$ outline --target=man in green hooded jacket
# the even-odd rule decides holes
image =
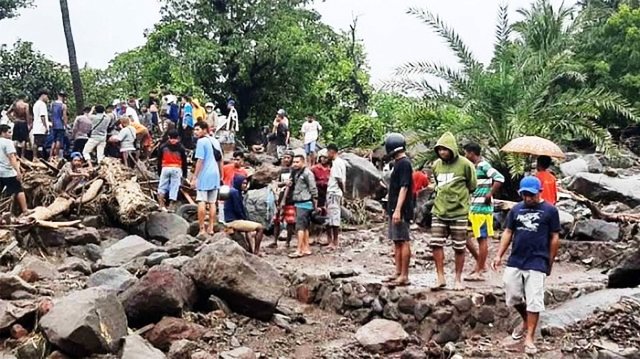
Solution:
[[[446,282],[444,272],[444,248],[448,236],[452,240],[455,253],[455,283],[454,290],[461,290],[465,288],[462,282],[462,272],[464,266],[470,196],[476,188],[477,184],[476,173],[474,166],[469,160],[459,155],[455,137],[450,132],[446,132],[438,141],[435,147],[435,152],[438,157],[433,166],[433,172],[436,183],[436,195],[432,212],[433,216],[432,227],[432,238],[430,244],[436,266],[437,280],[436,290],[446,288]]]

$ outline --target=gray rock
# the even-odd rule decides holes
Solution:
[[[116,294],[125,290],[138,281],[138,279],[125,269],[117,267],[119,268],[106,268],[92,274],[87,281],[87,287],[103,287],[115,291]]]
[[[201,241],[196,238],[191,236],[187,234],[174,237],[164,244],[164,246],[170,254],[175,255],[179,254],[180,255],[192,257],[196,254],[196,249],[201,245]]]
[[[73,271],[79,272],[85,275],[91,275],[92,273],[91,265],[86,261],[80,258],[74,257],[66,257],[62,265],[57,269],[61,272]]]
[[[20,320],[29,315],[33,314],[36,310],[36,305],[32,302],[25,303],[25,306],[18,306],[8,301],[0,300],[0,330],[3,331],[9,328],[16,322]]]
[[[157,322],[165,316],[181,316],[184,311],[190,309],[197,300],[197,295],[195,287],[191,279],[172,267],[166,266],[154,266],[142,278],[122,293],[119,296],[131,325],[135,327],[140,327],[148,324]]]
[[[95,244],[89,244],[82,246],[72,246],[67,249],[67,253],[72,256],[76,257],[93,262],[99,261],[102,257],[103,249],[99,246]]]
[[[378,201],[377,201],[370,199],[365,199],[365,209],[370,212],[378,214],[381,214],[385,212],[385,210],[382,204]]]
[[[368,351],[375,353],[389,353],[403,350],[409,337],[409,336],[398,322],[382,319],[375,319],[357,330],[355,337],[358,342]]]
[[[63,228],[57,229],[64,238],[67,243],[73,245],[85,245],[91,243],[96,244],[100,244],[100,235],[99,231],[95,228],[89,227],[80,229],[74,228]]]
[[[100,234],[101,238],[103,242],[116,242],[121,240],[130,235],[128,232],[120,228],[110,227],[106,228],[102,228],[98,230]]]
[[[401,316],[397,306],[395,304],[391,303],[387,303],[384,308],[383,314],[383,318],[393,320],[399,320]]]
[[[189,262],[183,266],[182,271],[193,279],[199,289],[204,293],[217,295],[228,303],[232,310],[248,316],[263,320],[269,320],[272,316],[279,301],[285,291],[287,282],[273,266],[261,258],[248,253],[236,243],[226,238],[221,238],[214,243],[207,246]]]
[[[384,309],[383,305],[378,297],[372,303],[372,309],[375,313],[382,314]]]
[[[127,320],[122,306],[115,295],[100,288],[92,288],[74,292],[54,302],[52,309],[41,318],[40,324],[48,340],[67,353],[77,356],[88,356],[94,353],[104,354],[117,352],[120,346],[120,339],[127,335]]]
[[[418,302],[415,307],[414,313],[415,319],[419,322],[420,322],[430,313],[432,309],[430,304],[426,302]]]
[[[50,280],[54,280],[60,278],[60,274],[54,264],[44,261],[38,258],[31,256],[27,256],[13,269],[12,273],[17,275],[24,271],[28,271],[32,272],[37,276],[37,280],[41,280],[45,279]]]
[[[563,233],[568,233],[572,230],[574,222],[575,222],[575,217],[569,213],[565,211],[561,210],[559,210],[559,215],[560,223],[562,230]]]
[[[397,306],[399,310],[401,313],[413,315],[415,311],[415,308],[417,304],[417,301],[410,295],[403,295],[398,301]]]
[[[456,300],[452,302],[453,306],[459,311],[457,312],[463,313],[467,312],[472,309],[473,304],[472,300],[468,297],[464,297]]]
[[[182,268],[190,259],[191,261],[191,257],[185,256],[180,256],[173,258],[169,258],[162,260],[161,264],[164,265],[168,265],[178,269]]]
[[[352,311],[349,315],[351,319],[358,323],[362,325],[365,324],[372,318],[373,314],[372,310],[368,308],[363,308]]]
[[[191,359],[191,353],[199,349],[200,348],[198,344],[192,341],[185,339],[181,339],[175,341],[171,343],[170,348],[168,352],[168,358],[173,359]]]
[[[100,216],[83,216],[81,220],[81,224],[87,227],[99,228],[105,225],[102,217]]]
[[[579,173],[589,172],[589,167],[587,161],[583,158],[579,158],[560,164],[560,171],[564,177],[571,177]]]
[[[478,311],[476,315],[476,318],[480,323],[485,324],[489,324],[494,322],[495,318],[495,313],[493,309],[491,307],[487,306],[482,306]]]
[[[601,208],[602,211],[606,213],[617,213],[629,211],[631,210],[631,208],[623,203],[617,202],[613,202],[608,205]]]
[[[223,359],[255,359],[257,358],[255,353],[254,353],[252,349],[245,347],[240,347],[233,350],[220,353],[220,358]]]
[[[146,231],[149,238],[158,240],[163,243],[168,241],[181,235],[187,235],[189,228],[189,222],[177,214],[161,212],[155,212],[150,215],[146,223]]]
[[[433,340],[438,344],[443,345],[449,342],[457,342],[460,337],[461,333],[461,329],[459,325],[451,322],[439,327],[439,332],[433,336]]]
[[[632,252],[632,254],[623,260],[614,268],[608,273],[608,288],[631,288],[640,285],[640,251],[636,250]]]
[[[351,153],[345,153],[340,156],[346,162],[347,172],[346,192],[345,195],[348,198],[362,198],[374,196],[381,186],[380,182],[382,179],[382,173],[368,160]]]
[[[618,224],[597,219],[590,219],[586,220],[582,220],[578,221],[575,227],[574,236],[576,239],[590,241],[618,241],[620,237],[620,228]]]
[[[169,254],[165,252],[156,252],[151,254],[146,258],[145,263],[148,266],[154,266],[160,264],[163,260],[171,258]]]
[[[400,356],[400,359],[427,359],[427,356],[425,352],[419,348],[408,348],[402,352]]]
[[[102,265],[109,267],[117,267],[125,264],[139,257],[144,257],[154,252],[159,251],[159,247],[158,247],[138,236],[133,235],[126,237],[104,250],[102,258]]]
[[[640,176],[636,176],[624,178],[619,178],[609,177],[603,174],[583,173],[579,173],[574,177],[569,186],[569,189],[583,195],[593,201],[601,201],[606,204],[616,201],[621,202],[631,207],[635,207],[640,205]]]
[[[12,275],[8,273],[0,273],[0,299],[12,299],[13,294],[20,291],[33,294],[37,294],[37,289],[26,282],[16,275]]]
[[[159,350],[154,347],[142,337],[136,334],[131,334],[124,338],[124,342],[122,352],[120,359],[162,359],[166,358],[165,354]]]
[[[453,312],[451,310],[447,309],[440,309],[430,315],[439,322],[438,323],[442,324],[448,321],[453,316]]]

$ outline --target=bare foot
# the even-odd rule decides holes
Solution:
[[[397,273],[397,274],[387,277],[381,281],[384,283],[388,283],[396,281],[400,276],[401,275]]]
[[[464,284],[460,281],[456,281],[454,285],[453,291],[461,291],[465,289],[465,288]]]

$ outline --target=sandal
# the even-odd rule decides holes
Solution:
[[[444,283],[437,286],[432,287],[431,290],[433,292],[442,291],[446,289],[446,283]]]
[[[483,277],[482,274],[480,274],[476,272],[476,273],[470,275],[464,279],[465,281],[472,282],[480,282],[485,281],[484,275]]]
[[[293,259],[300,258],[304,256],[303,254],[298,252],[296,252],[289,254],[288,257]]]
[[[404,281],[393,281],[388,283],[388,286],[391,287],[405,287],[411,285],[411,282],[408,280]]]
[[[381,281],[383,282],[381,283],[390,283],[396,281],[399,276],[397,274],[396,276],[391,276],[387,277]]]
[[[524,328],[520,326],[517,326],[519,327],[514,328],[511,335],[512,339],[517,341],[522,339],[524,336]]]

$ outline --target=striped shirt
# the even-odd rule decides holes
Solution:
[[[495,169],[486,161],[483,159],[476,164],[477,187],[473,194],[471,202],[471,213],[480,214],[493,214],[493,204],[485,204],[485,196],[490,193],[494,181],[497,182],[504,183],[505,179],[503,175]]]

